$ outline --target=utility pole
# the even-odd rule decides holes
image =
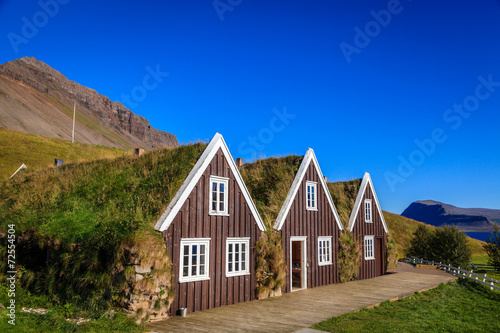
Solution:
[[[73,122],[72,137],[72,143],[74,143],[74,135],[75,125],[76,109],[76,101],[74,104],[74,109]]]

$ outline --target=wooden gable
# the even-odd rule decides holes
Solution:
[[[162,231],[168,254],[172,261],[173,269],[173,289],[175,293],[175,297],[170,309],[170,314],[174,316],[180,308],[187,308],[189,312],[198,311],[255,299],[255,267],[253,249],[264,228],[263,223],[251,199],[232,158],[221,136],[217,134],[206,149],[185,181],[165,212],[156,225],[156,230]],[[182,239],[209,239],[208,272],[208,279],[197,281],[181,282],[179,278],[181,274],[181,243]],[[249,274],[236,276],[227,276],[226,271],[226,245],[228,239],[235,237],[249,239]],[[219,215],[210,214],[210,177],[225,177],[228,182],[227,214]]]
[[[347,229],[352,232],[360,244],[361,254],[360,269],[358,279],[365,279],[370,278],[384,274],[386,269],[386,235],[388,231],[384,217],[376,194],[373,185],[370,175],[365,173],[352,211]],[[373,236],[373,258],[369,259],[365,258],[365,236]],[[365,221],[365,200],[371,201],[371,210],[372,214],[370,223]]]
[[[291,240],[301,236],[305,243],[307,264],[306,276],[307,288],[330,284],[338,282],[338,269],[336,260],[338,249],[338,240],[342,226],[325,181],[313,151],[309,149],[304,158],[276,221],[274,227],[281,234],[287,271],[286,285],[282,288],[284,292],[290,292],[292,283],[290,265],[291,267]],[[331,264],[319,265],[318,252],[318,237],[331,237],[332,246]],[[317,210],[308,210],[306,206],[307,182],[317,183]]]

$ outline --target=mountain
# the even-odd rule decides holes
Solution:
[[[99,94],[94,90],[83,86],[68,79],[62,74],[43,62],[31,57],[24,57],[0,65],[0,128],[4,128],[49,137],[71,140],[73,110],[75,102],[77,111],[75,131],[75,140],[79,142],[121,148],[133,148],[178,147],[177,138],[172,134],[152,128],[149,121],[143,117],[135,114],[119,102],[113,102],[107,97]]]
[[[494,209],[472,208],[462,208],[447,204],[431,200],[425,200],[423,201],[417,201],[410,204],[401,215],[405,217],[409,218],[439,227],[445,224],[450,225],[455,224],[461,231],[470,232],[492,232],[494,223],[500,224],[500,210]]]

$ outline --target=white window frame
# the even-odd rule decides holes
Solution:
[[[196,281],[209,280],[209,274],[210,242],[210,238],[181,238],[180,245],[180,251],[179,274],[179,283]],[[201,264],[200,256],[200,252],[201,251],[197,250],[197,262],[196,275],[192,275],[192,267],[193,269],[192,260],[193,258],[192,253],[193,245],[197,245],[199,250],[201,245],[205,245],[205,269],[204,274],[200,274],[199,272]],[[184,247],[189,245],[188,264],[188,276],[183,276],[184,260]]]
[[[374,252],[374,244],[375,244],[374,240],[374,236],[365,236],[364,239],[364,259],[367,260],[373,260],[375,259]]]
[[[373,223],[372,212],[373,214],[372,204],[372,200],[370,199],[365,199],[364,204],[365,222],[368,223]]]
[[[319,236],[318,239],[318,264],[319,266],[330,265],[332,264],[332,236]]]
[[[250,238],[248,237],[226,238],[226,276],[228,277],[246,275],[250,275],[249,264],[250,266],[249,257],[249,251],[250,253],[249,242]],[[238,264],[239,268],[237,272],[235,269],[235,246],[237,243],[239,248],[238,259],[239,257]],[[229,252],[230,254],[229,248],[231,244],[232,250],[232,272],[229,271]],[[241,244],[245,244],[245,251],[244,256],[242,256],[241,249]],[[245,267],[244,271],[241,269],[242,259],[244,259]]]
[[[317,183],[315,182],[310,181],[306,181],[306,193],[305,197],[306,203],[306,209],[309,210],[317,211],[318,196],[317,189]],[[313,188],[313,199],[312,197],[309,201],[309,188]]]
[[[229,178],[213,176],[210,176],[209,189],[209,215],[217,215],[228,216],[228,204]],[[214,183],[217,183],[217,195],[216,210],[212,210],[213,196],[213,192],[212,188]],[[220,184],[224,184],[224,189],[225,189],[223,198],[224,202],[224,209],[220,211]]]

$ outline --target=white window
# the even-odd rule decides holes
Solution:
[[[209,207],[211,215],[228,215],[228,187],[229,179],[214,176],[210,176],[210,184]]]
[[[365,222],[368,223],[372,223],[372,200],[370,199],[366,199],[364,203],[365,209]]]
[[[233,276],[249,274],[249,238],[227,238],[226,245],[226,276]]]
[[[370,260],[375,259],[374,254],[374,236],[365,236],[364,239],[364,248],[365,260]]]
[[[189,238],[185,239],[181,239],[180,251],[180,275],[179,282],[188,282],[192,281],[205,280],[209,279],[209,251],[210,239],[206,238],[201,239],[199,238]]]
[[[330,236],[324,237],[326,236],[321,236],[323,237],[318,237],[318,265],[323,266],[321,265],[325,265],[332,264],[332,237]]]
[[[308,181],[306,183],[306,209],[309,210],[317,210],[317,183]]]

